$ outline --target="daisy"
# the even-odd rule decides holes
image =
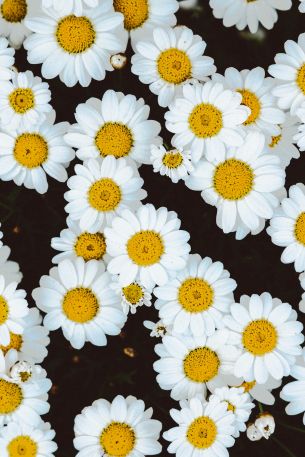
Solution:
[[[190,235],[185,231],[179,230],[181,223],[175,212],[169,211],[164,207],[156,209],[152,204],[142,205],[135,214],[129,210],[124,210],[113,220],[111,228],[105,228],[108,254],[112,257],[108,265],[108,269],[111,274],[118,274],[120,282],[124,287],[138,279],[142,285],[151,291],[156,284],[163,285],[168,281],[169,275],[174,274],[185,267],[187,255],[190,249],[188,242]]]
[[[12,46],[17,49],[20,48],[25,38],[31,34],[31,32],[25,22],[29,16],[38,12],[39,10],[39,3],[35,0],[0,0],[0,35],[6,37]]]
[[[74,151],[64,141],[63,136],[67,131],[69,124],[66,122],[55,124],[55,111],[52,111],[41,125],[34,124],[27,128],[20,128],[16,131],[12,130],[5,130],[0,133],[0,178],[4,181],[8,181],[12,180],[18,185],[23,185],[29,189],[34,189],[41,194],[47,192],[48,188],[48,183],[46,175],[48,175],[60,182],[65,182],[68,177],[66,169],[70,162],[75,156]]]
[[[78,164],[75,167],[75,175],[69,178],[67,184],[70,190],[63,195],[68,202],[65,209],[71,219],[78,222],[81,230],[93,233],[102,229],[106,224],[109,225],[117,213],[125,208],[129,208],[136,209],[140,204],[141,200],[145,198],[147,194],[142,188],[143,180],[140,176],[136,168],[122,158],[116,159],[112,156],[107,156],[106,158],[90,159],[82,165]]]
[[[167,390],[171,390],[171,397],[175,400],[189,399],[198,393],[206,397],[207,389],[211,391],[217,387],[221,387],[228,384],[227,375],[233,374],[233,370],[234,364],[240,352],[237,346],[231,345],[228,342],[230,336],[228,331],[224,329],[215,332],[213,336],[208,337],[204,336],[193,337],[184,335],[164,336],[162,340],[162,344],[157,344],[154,349],[160,358],[153,366],[157,374],[157,381],[161,389]]]
[[[0,245],[0,276],[4,277],[7,284],[12,282],[16,282],[18,285],[21,281],[23,276],[21,272],[20,273],[20,268],[18,263],[10,260],[9,259],[11,253],[11,249],[8,246],[4,245]]]
[[[177,149],[175,148],[168,150],[162,145],[159,146],[153,145],[151,147],[151,154],[150,159],[153,166],[154,173],[159,172],[161,176],[168,176],[173,183],[177,183],[181,179],[185,179],[194,169],[192,162],[192,158],[190,150]]]
[[[212,8],[214,16],[219,19],[223,19],[223,26],[230,27],[235,25],[238,30],[244,30],[247,26],[251,33],[257,33],[260,24],[268,30],[272,29],[278,18],[277,10],[285,11],[290,9],[292,5],[291,0],[214,0],[210,0],[210,7]]]
[[[281,398],[289,403],[285,410],[288,415],[295,415],[303,413],[303,423],[305,426],[305,350],[303,349],[302,355],[297,359],[297,363],[293,366],[291,371],[291,375],[295,380],[290,382],[284,386],[280,394]]]
[[[194,171],[186,181],[187,187],[194,190],[202,190],[201,196],[203,200],[217,208],[216,224],[226,233],[236,232],[236,238],[240,239],[244,237],[250,232],[254,234],[258,233],[263,229],[265,220],[273,216],[274,210],[279,204],[278,194],[274,193],[283,187],[285,180],[285,173],[280,164],[279,158],[271,154],[266,154],[265,139],[260,132],[249,132],[244,139],[244,144],[237,148],[229,148],[223,153],[212,159],[202,160]]]
[[[70,145],[77,149],[77,157],[83,160],[100,157],[104,158],[110,155],[116,158],[129,157],[139,163],[150,163],[150,146],[153,144],[160,145],[161,139],[158,135],[160,131],[161,127],[159,123],[152,120],[148,120],[150,110],[149,106],[145,104],[142,98],[138,99],[133,95],[107,90],[104,94],[101,100],[95,98],[91,98],[85,103],[77,105],[75,116],[77,124],[73,125],[65,138]]]
[[[193,34],[192,30],[184,26],[180,26],[175,28],[154,28],[152,39],[145,41],[140,41],[135,44],[136,51],[131,60],[132,64],[131,72],[138,75],[141,82],[149,85],[151,92],[158,96],[158,102],[161,107],[166,107],[173,101],[176,96],[181,94],[181,87],[193,79],[200,81],[206,81],[210,75],[216,71],[216,67],[213,65],[214,59],[203,55],[207,44],[202,40],[200,36]]]
[[[119,297],[124,313],[128,316],[129,311],[133,314],[135,314],[138,308],[142,306],[150,307],[152,304],[151,300],[152,296],[149,290],[142,286],[139,282],[135,281],[126,286],[122,286],[119,282],[118,277],[113,277],[111,287]]]
[[[297,159],[300,157],[300,153],[298,149],[295,145],[297,140],[296,135],[298,131],[298,121],[296,117],[288,115],[287,113],[285,122],[279,126],[280,130],[279,135],[272,136],[268,139],[267,143],[267,148],[270,153],[275,155],[279,157],[282,167],[285,168],[289,165],[292,159]],[[304,144],[304,151],[305,149],[305,142]],[[298,145],[301,150],[300,144]]]
[[[285,113],[277,107],[276,100],[271,91],[274,86],[274,82],[273,78],[265,77],[265,72],[263,68],[257,67],[251,70],[245,70],[239,71],[232,67],[226,69],[224,76],[217,74],[213,76],[212,80],[223,84],[225,88],[238,92],[242,95],[242,104],[248,107],[250,111],[248,118],[244,121],[243,125],[246,131],[250,129],[258,130],[266,134],[275,135],[279,135],[281,132],[278,124],[282,124],[285,120]]]
[[[295,270],[302,273],[305,269],[305,185],[299,182],[298,184],[291,186],[288,191],[289,197],[282,200],[281,205],[277,210],[270,222],[270,226],[267,228],[267,232],[271,237],[272,242],[277,245],[285,248],[281,256],[281,261],[286,264],[290,263],[294,263]]]
[[[164,321],[165,325],[170,325],[176,333],[190,333],[195,336],[199,336],[203,334],[210,335],[214,333],[216,328],[223,328],[223,315],[229,312],[230,306],[234,301],[233,292],[238,284],[231,278],[229,272],[225,270],[221,262],[213,262],[209,257],[201,258],[199,254],[189,255],[186,267],[177,273],[175,278],[171,280],[161,287],[156,287],[153,292],[157,299],[154,306],[159,310],[159,317]]]
[[[254,379],[247,382],[245,381],[241,383],[240,382],[236,383],[230,383],[229,385],[243,388],[245,392],[249,393],[252,398],[257,401],[264,404],[269,405],[273,405],[275,402],[275,398],[271,392],[272,390],[276,389],[281,386],[282,380],[277,380],[269,376],[267,380],[264,384],[258,384]]]
[[[81,257],[73,261],[67,259],[60,262],[58,266],[51,269],[48,276],[42,276],[39,288],[34,289],[32,295],[38,307],[47,314],[44,320],[44,325],[51,331],[61,327],[64,335],[74,348],[81,349],[87,340],[96,346],[105,346],[107,342],[106,335],[118,335],[126,321],[126,317],[121,308],[120,301],[110,287],[111,279],[102,262],[91,260],[86,263]]]
[[[305,33],[299,35],[298,42],[290,40],[286,41],[284,46],[286,53],[275,54],[275,64],[269,66],[269,72],[276,80],[276,84],[273,90],[273,94],[278,98],[278,104],[281,109],[288,110],[290,109],[290,113],[294,115],[298,109],[305,100]]]
[[[0,37],[0,81],[7,81],[11,79],[14,74],[14,73],[11,67],[14,65],[15,59],[14,57],[15,51],[13,48],[7,47],[10,45],[9,44],[6,38]]]
[[[231,304],[231,315],[223,317],[225,325],[235,333],[234,341],[243,347],[243,351],[235,363],[234,375],[243,378],[247,381],[255,380],[260,384],[266,383],[269,375],[278,380],[290,374],[291,368],[295,362],[295,357],[301,353],[301,345],[305,339],[302,333],[303,325],[296,320],[297,315],[288,303],[283,303],[278,299],[273,299],[269,293],[264,293],[260,295],[254,294],[250,296],[244,295],[240,298],[240,303]]]
[[[98,6],[100,0],[65,0],[64,2],[61,0],[42,0],[42,6],[47,9],[49,8],[53,8],[57,11],[69,14],[70,11],[77,16],[82,16],[84,8],[94,8]]]
[[[242,97],[240,93],[234,92],[224,88],[222,84],[209,81],[202,85],[198,83],[194,85],[186,84],[182,87],[182,95],[177,97],[169,107],[169,111],[165,113],[166,127],[169,131],[175,133],[173,139],[178,148],[186,147],[190,148],[193,160],[197,161],[204,155],[218,156],[224,153],[225,145],[234,146],[241,146],[243,142],[239,129],[240,125],[248,118],[250,111],[248,107],[241,105]]]
[[[92,405],[83,409],[81,414],[77,415],[75,419],[74,432],[75,432],[74,445],[79,452],[75,455],[79,457],[87,455],[91,457],[113,457],[117,456],[126,457],[143,457],[147,455],[155,455],[160,453],[162,448],[158,441],[162,426],[160,421],[151,418],[153,412],[152,408],[145,410],[145,405],[143,401],[131,396],[125,397],[118,395],[110,402],[104,399],[95,400]]]
[[[165,336],[168,332],[169,331],[169,327],[166,327],[162,320],[159,320],[159,321],[155,323],[151,321],[145,320],[143,323],[144,327],[150,330],[151,330],[150,335],[152,337],[161,337]]]
[[[105,72],[113,70],[110,60],[111,55],[125,51],[127,42],[127,34],[123,28],[123,15],[113,12],[112,0],[106,0],[99,3],[98,8],[88,8],[83,10],[82,16],[73,15],[73,10],[57,11],[53,9],[45,9],[37,18],[33,15],[26,20],[27,27],[34,33],[24,42],[24,46],[28,53],[28,61],[32,64],[42,63],[41,73],[44,78],[51,79],[59,75],[61,81],[69,87],[75,86],[79,82],[81,86],[88,87],[92,78],[99,81],[105,79]]]
[[[215,397],[210,398],[208,402],[204,402],[197,398],[191,399],[188,405],[179,410],[175,409],[170,409],[170,414],[172,418],[178,425],[164,433],[163,436],[166,440],[171,442],[168,448],[168,452],[178,456],[189,457],[197,455],[208,457],[228,457],[228,453],[227,448],[233,446],[235,441],[233,435],[235,427],[234,422],[235,421],[233,413],[227,409],[227,404]]]
[[[270,413],[266,412],[262,412],[255,421],[254,425],[259,431],[265,439],[269,439],[272,434],[274,433],[275,429],[275,422],[274,418]]]

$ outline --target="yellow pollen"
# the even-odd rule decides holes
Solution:
[[[136,305],[144,297],[144,293],[141,287],[141,286],[136,283],[132,283],[122,289],[124,295],[127,301],[133,305]]]
[[[10,333],[10,341],[9,345],[6,346],[0,345],[0,350],[2,350],[5,355],[10,349],[14,349],[18,351],[20,351],[23,342],[22,337],[21,335],[15,334],[11,332]],[[1,315],[1,311],[0,313]]]
[[[228,411],[232,411],[234,413],[236,408],[233,404],[227,401],[227,409]]]
[[[305,95],[305,64],[303,64],[299,69],[297,73],[297,76],[296,81],[298,86],[303,94]]]
[[[215,191],[226,200],[238,200],[243,198],[252,190],[254,174],[249,165],[242,161],[235,159],[228,159],[216,167],[213,180]]]
[[[170,169],[175,169],[179,167],[182,163],[183,161],[183,157],[181,153],[179,151],[175,150],[171,150],[164,154],[162,161],[163,165]]]
[[[0,379],[0,414],[5,415],[3,414],[8,414],[12,413],[19,407],[22,402],[23,398],[22,391],[20,386],[14,383],[7,381],[3,379]]]
[[[136,439],[134,431],[129,425],[124,423],[118,422],[111,422],[102,432],[100,438],[100,444],[105,453],[110,457],[126,457],[134,448]]]
[[[18,23],[22,21],[25,17],[27,13],[27,4],[26,0],[3,0],[3,1],[1,5],[1,14],[6,21],[12,23]]]
[[[272,323],[265,319],[259,319],[251,322],[247,325],[243,332],[242,339],[243,345],[247,351],[256,356],[262,356],[274,350],[277,344],[278,337],[276,328],[274,327]]]
[[[244,125],[249,125],[255,122],[259,116],[260,115],[261,107],[260,101],[256,95],[250,91],[246,89],[241,89],[236,91],[242,95],[242,101],[241,103],[249,108],[251,112],[245,122],[244,120]]]
[[[19,375],[22,382],[26,382],[27,381],[31,378],[32,374],[31,372],[20,372]]]
[[[300,244],[305,245],[305,212],[302,212],[298,217],[295,224],[294,231],[295,237]]]
[[[48,145],[44,138],[38,134],[30,133],[24,133],[17,137],[15,143],[14,152],[14,156],[17,162],[18,162],[23,166],[27,168],[32,169],[40,166],[47,160],[48,154]]]
[[[149,17],[149,11],[148,0],[114,0],[113,5],[116,12],[121,12],[124,16],[124,25],[125,29],[129,31],[140,27],[144,24]]]
[[[187,311],[191,313],[196,313],[204,311],[208,309],[213,303],[214,292],[210,285],[204,280],[200,278],[189,278],[184,281],[179,288],[178,295],[178,300],[182,307]]]
[[[138,232],[129,239],[127,243],[127,252],[132,261],[136,264],[140,266],[149,266],[157,263],[160,259],[164,252],[164,246],[163,241],[160,235],[153,231],[146,230]]]
[[[86,261],[93,260],[98,260],[102,259],[106,252],[106,243],[105,236],[101,233],[96,233],[92,234],[92,233],[85,232],[79,235],[74,246],[74,249],[77,256],[82,257]]]
[[[86,16],[77,17],[73,15],[69,15],[60,20],[57,26],[56,35],[57,40],[62,49],[68,53],[73,54],[79,54],[84,52],[91,48],[95,41],[96,33],[92,24],[90,20]]]
[[[16,437],[11,441],[10,442],[7,447],[8,455],[10,457],[36,457],[37,455],[38,448],[36,443],[29,436],[23,435],[21,435]]]
[[[202,416],[195,419],[190,425],[187,431],[187,438],[191,445],[199,449],[206,449],[212,446],[216,439],[217,433],[217,426],[213,420],[206,416]]]
[[[79,287],[79,288],[72,289],[67,292],[64,297],[62,306],[64,314],[66,315],[68,319],[74,322],[79,323],[85,323],[91,321],[97,314],[100,306],[98,301],[94,293],[88,288]]]
[[[195,382],[202,383],[207,382],[214,378],[218,373],[220,362],[218,355],[214,351],[207,347],[200,347],[193,350],[191,350],[184,360],[184,371],[186,376],[191,380]]]
[[[240,387],[243,387],[245,392],[249,392],[253,389],[256,384],[256,381],[251,381],[253,382],[243,382]]]
[[[108,178],[102,178],[94,183],[90,188],[88,192],[88,199],[91,206],[97,210],[101,212],[105,212],[114,211],[120,203],[122,197],[120,188],[112,179]]]
[[[192,75],[192,65],[187,53],[181,50],[175,48],[171,48],[162,52],[159,56],[157,62],[158,71],[162,79],[169,83],[174,84],[180,84],[184,82],[189,79]]]
[[[6,300],[5,300],[3,296],[0,295],[0,325],[2,325],[7,321],[9,314],[9,307]]]
[[[222,120],[222,115],[221,111],[214,106],[210,104],[203,103],[196,106],[191,113],[189,117],[189,125],[191,129],[196,136],[200,138],[208,138],[217,135],[222,128],[223,125]]]
[[[133,138],[132,134],[130,130],[126,125],[116,122],[106,122],[100,129],[96,135],[95,139],[95,143],[102,157],[107,157],[105,156],[111,155],[117,158],[125,157],[130,153],[133,146]]]
[[[277,136],[272,136],[271,141],[271,143],[269,145],[270,148],[273,148],[278,145],[282,138],[282,135],[281,134]]]
[[[34,95],[32,90],[28,88],[23,89],[19,88],[20,89],[15,89],[9,96],[9,101],[11,106],[15,112],[19,114],[23,114],[30,110],[30,109],[34,108]]]

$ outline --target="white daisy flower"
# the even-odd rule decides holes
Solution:
[[[48,276],[42,276],[39,288],[34,289],[32,295],[38,307],[48,314],[44,319],[44,325],[51,331],[61,327],[64,335],[74,348],[81,349],[87,340],[96,346],[105,346],[107,342],[106,335],[118,335],[126,321],[126,317],[121,308],[121,304],[116,295],[110,288],[111,279],[109,273],[105,272],[104,263],[93,260],[86,262],[81,258],[72,261],[67,259],[60,262],[58,266],[51,269]]]
[[[37,370],[33,375],[34,367],[31,363],[24,361],[18,361],[11,367],[10,371],[10,375],[12,379],[16,382],[24,382],[34,378],[32,377],[36,375],[37,375]],[[18,360],[19,360],[19,353],[18,355]]]
[[[37,18],[33,15],[26,20],[27,27],[34,33],[24,42],[24,46],[28,53],[28,61],[32,64],[42,63],[41,73],[44,78],[51,79],[59,75],[61,81],[69,87],[75,86],[79,82],[81,86],[88,87],[92,78],[99,81],[105,78],[106,71],[114,71],[109,59],[112,54],[125,51],[127,42],[127,34],[123,28],[123,15],[114,12],[111,0],[100,2],[97,8],[88,8],[83,10],[82,16],[75,16],[72,11],[61,12],[51,9],[45,9]]]
[[[169,111],[165,113],[166,127],[169,131],[175,133],[173,140],[178,148],[186,147],[190,148],[193,159],[196,162],[204,155],[216,156],[224,154],[225,145],[237,147],[242,145],[243,139],[239,130],[240,125],[248,118],[250,111],[248,107],[241,105],[242,97],[240,93],[234,92],[224,88],[222,84],[209,81],[202,85],[198,83],[194,85],[186,84],[182,87],[182,96],[178,96],[169,107]]]
[[[205,202],[217,208],[216,224],[226,233],[236,232],[236,239],[242,239],[249,233],[255,234],[260,232],[264,227],[265,220],[273,216],[274,210],[279,204],[277,192],[283,187],[285,180],[285,171],[281,168],[279,158],[272,154],[266,153],[265,140],[264,136],[258,132],[249,132],[244,139],[244,143],[241,147],[228,149],[213,159],[201,160],[197,167],[186,181],[187,187],[194,190],[202,190],[201,196]]]
[[[213,59],[203,55],[206,47],[206,44],[199,35],[194,35],[191,29],[184,26],[180,26],[175,28],[154,28],[152,39],[137,42],[135,46],[136,51],[131,60],[132,64],[131,72],[139,76],[139,80],[144,84],[149,84],[150,91],[158,96],[158,102],[161,107],[167,107],[174,99],[177,95],[181,95],[181,87],[193,79],[200,81],[207,81],[209,76],[213,74],[216,70]]]
[[[155,323],[151,321],[147,320],[146,319],[143,323],[144,327],[151,331],[150,334],[151,337],[162,337],[166,335],[169,330],[169,327],[164,324],[162,320],[159,320],[159,321]]]
[[[217,74],[213,75],[212,80],[223,84],[225,88],[238,92],[242,95],[242,104],[249,108],[250,113],[243,125],[246,131],[250,129],[258,130],[265,134],[276,135],[280,134],[280,127],[276,124],[282,124],[285,120],[285,113],[277,107],[276,98],[272,95],[271,91],[274,86],[274,82],[273,78],[265,77],[265,72],[263,68],[257,67],[251,70],[245,70],[239,71],[232,67],[226,69],[224,76]]]
[[[201,258],[199,254],[189,255],[186,268],[176,273],[176,277],[165,284],[164,286],[155,288],[153,294],[158,298],[155,303],[155,307],[159,310],[159,317],[164,321],[165,325],[171,325],[174,333],[190,333],[195,336],[199,336],[203,334],[210,335],[214,333],[216,328],[223,328],[223,318],[224,314],[229,312],[230,306],[234,301],[233,292],[237,285],[221,262],[213,262],[209,257]]]
[[[260,24],[268,30],[273,28],[278,19],[278,15],[277,10],[286,11],[290,9],[292,5],[292,0],[210,0],[210,7],[212,8],[214,16],[219,19],[223,19],[223,23],[225,27],[235,26],[239,30],[244,30],[247,26],[251,33],[257,33]]]
[[[274,418],[271,414],[267,412],[262,412],[255,421],[254,425],[260,432],[265,439],[269,439],[272,434],[274,433],[275,429],[275,422]]]
[[[280,208],[277,209],[273,217],[270,221],[270,225],[267,229],[267,232],[271,237],[272,242],[277,245],[285,248],[281,256],[281,261],[286,264],[290,263],[294,263],[295,270],[302,273],[305,269],[305,185],[299,182],[298,184],[291,186],[288,191],[289,197],[282,200]]]
[[[126,286],[122,286],[119,281],[119,279],[117,276],[112,278],[113,283],[109,286],[115,291],[121,301],[121,305],[125,314],[128,315],[130,310],[130,314],[135,314],[138,308],[142,306],[150,307],[152,304],[151,300],[152,296],[150,292],[144,287],[139,282],[135,281]]]
[[[179,410],[175,409],[170,410],[171,418],[179,425],[163,433],[163,437],[171,443],[168,448],[168,452],[179,456],[188,457],[200,455],[207,457],[228,457],[228,453],[227,448],[233,446],[235,441],[233,437],[234,429],[234,416],[232,412],[228,411],[226,402],[220,402],[218,398],[210,398],[208,402],[204,402],[197,398],[191,399],[188,405]]]
[[[42,0],[42,6],[47,9],[52,7],[55,10],[64,14],[69,14],[69,12],[74,14],[77,16],[82,16],[84,8],[94,8],[98,6],[100,0],[65,0],[64,2],[61,0]]]
[[[150,159],[153,166],[153,170],[156,174],[158,172],[162,176],[167,176],[171,179],[173,183],[177,183],[181,179],[185,179],[194,169],[192,162],[192,158],[190,150],[177,149],[175,148],[168,150],[162,145],[159,146],[153,145],[151,147],[151,154]]]
[[[33,189],[42,194],[48,191],[48,187],[47,174],[59,182],[65,182],[68,177],[66,169],[75,156],[74,150],[66,144],[63,137],[70,125],[66,122],[55,124],[55,111],[52,111],[41,125],[33,125],[27,128],[20,128],[16,131],[12,130],[5,130],[0,133],[0,178],[4,181],[8,181],[13,180],[18,186],[23,185],[29,189]]]
[[[0,452],[3,457],[21,456],[22,455],[26,456],[45,457],[54,457],[54,453],[57,449],[57,444],[53,441],[56,433],[51,428],[49,423],[42,422],[36,427],[26,424],[18,422],[10,422],[7,426],[0,429]]]
[[[258,384],[255,380],[234,383],[230,383],[229,385],[243,388],[245,392],[249,393],[252,398],[257,401],[264,404],[269,405],[273,405],[275,402],[275,398],[271,392],[271,391],[281,386],[282,380],[277,380],[269,376],[267,380],[264,384]]]
[[[29,36],[31,32],[25,23],[28,17],[40,11],[39,4],[36,0],[0,0],[0,35],[6,37],[10,43],[10,45],[17,49],[20,48],[25,38]]]
[[[108,265],[108,269],[111,274],[118,274],[120,282],[124,287],[138,279],[142,285],[151,291],[156,284],[163,285],[168,281],[169,276],[184,268],[186,264],[186,257],[190,249],[188,242],[190,236],[188,232],[179,230],[181,222],[175,212],[169,211],[164,207],[156,209],[152,204],[142,205],[135,214],[129,210],[124,210],[113,220],[111,228],[105,228],[108,254],[112,257]]]
[[[90,159],[82,165],[78,164],[75,167],[75,175],[69,178],[67,183],[70,190],[63,195],[68,202],[65,209],[71,219],[79,222],[80,229],[92,233],[102,229],[106,224],[109,225],[117,213],[125,208],[129,208],[136,209],[140,204],[141,200],[145,198],[147,194],[142,187],[144,182],[134,166],[122,158],[116,159],[112,156],[107,156],[106,158]]]
[[[11,81],[1,82],[0,103],[0,118],[3,129],[15,130],[21,128],[29,129],[35,124],[42,123],[46,118],[46,114],[51,112],[52,108],[49,102],[51,99],[51,94],[48,83],[42,82],[40,77],[34,76],[31,71],[14,73]]]
[[[20,267],[18,263],[10,260],[9,259],[11,253],[11,249],[9,247],[5,245],[1,245],[0,248],[0,276],[4,276],[6,284],[7,283],[16,282],[18,285],[21,281],[23,276],[21,272],[20,271]]]
[[[296,320],[297,316],[288,303],[283,303],[278,299],[272,298],[268,292],[260,295],[254,294],[250,296],[244,295],[240,298],[240,303],[236,303],[231,306],[231,316],[224,316],[224,324],[233,331],[234,336],[232,340],[243,347],[243,351],[236,362],[233,375],[244,378],[246,382],[254,380],[263,385],[268,379],[269,375],[278,380],[290,374],[291,368],[295,362],[295,357],[301,353],[301,345],[305,339],[302,333],[303,324]]]
[[[229,332],[225,329],[216,331],[211,337],[202,336],[196,337],[176,334],[172,336],[163,336],[162,343],[155,346],[155,350],[160,358],[153,366],[156,372],[158,372],[157,381],[161,389],[167,390],[171,390],[171,397],[175,400],[189,399],[198,393],[206,397],[207,389],[212,392],[217,387],[228,385],[228,380],[226,376],[233,374],[234,364],[240,354],[240,350],[235,346],[228,343],[229,339]]]
[[[284,46],[286,54],[280,53],[275,55],[275,64],[269,66],[268,72],[276,79],[276,84],[273,90],[273,94],[278,98],[278,104],[281,109],[288,110],[290,109],[290,113],[294,115],[298,109],[305,100],[305,33],[299,35],[297,42],[290,40],[286,41]]]
[[[305,350],[303,349],[302,356],[298,357],[296,364],[292,367],[291,371],[291,375],[295,380],[288,383],[284,386],[280,394],[281,398],[289,403],[285,410],[288,415],[295,415],[303,413],[303,423],[305,426]]]
[[[301,13],[305,13],[305,0],[298,0],[302,3],[299,5],[299,10]]]
[[[75,434],[74,445],[78,452],[75,457],[81,457],[87,455],[91,457],[112,457],[116,456],[127,457],[143,457],[149,455],[155,455],[160,453],[162,448],[158,441],[162,425],[159,421],[151,418],[153,412],[152,408],[145,410],[145,405],[143,401],[131,396],[125,397],[118,395],[110,402],[104,399],[99,399],[93,402],[92,406],[87,407],[82,410],[82,413],[76,416],[74,428]]]
[[[296,117],[288,115],[287,113],[285,122],[279,126],[280,130],[279,135],[272,136],[268,138],[267,144],[267,148],[270,153],[275,155],[279,157],[282,167],[285,168],[289,165],[292,159],[297,159],[300,157],[300,153],[298,149],[295,145],[296,141],[296,135],[298,131],[298,121]],[[304,143],[304,151],[305,149],[305,141]]]
[[[14,74],[14,73],[11,67],[14,65],[15,61],[14,54],[15,54],[15,50],[9,46],[8,40],[0,36],[0,81],[7,81],[11,79]]]
[[[150,110],[149,106],[145,104],[142,98],[138,99],[133,95],[107,90],[100,101],[96,98],[91,98],[85,103],[77,105],[75,116],[77,124],[73,125],[65,138],[70,145],[77,149],[77,157],[82,160],[86,160],[92,158],[112,156],[116,158],[129,157],[140,164],[144,163],[146,164],[150,163],[150,148],[151,144],[160,145],[161,139],[158,135],[161,129],[160,123],[152,120],[148,120]]]

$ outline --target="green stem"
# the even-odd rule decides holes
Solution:
[[[260,413],[263,413],[264,411],[262,404],[259,402],[258,401],[258,405]]]
[[[292,451],[291,452],[289,448],[276,438],[272,436],[271,439],[278,444],[278,446],[284,450],[287,454],[288,455],[291,457],[296,457],[296,456]]]

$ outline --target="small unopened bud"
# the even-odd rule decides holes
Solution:
[[[127,62],[127,57],[123,54],[119,53],[119,54],[112,55],[110,59],[110,62],[113,67],[113,68],[118,70],[124,68]]]
[[[275,429],[275,422],[273,417],[270,413],[264,412],[259,415],[255,422],[255,425],[265,439],[269,439],[270,436],[274,433]]]
[[[247,430],[247,436],[249,440],[254,441],[259,441],[263,436],[259,429],[255,426],[256,425],[252,423],[248,425]]]
[[[14,366],[13,365],[10,371],[10,374],[12,378],[15,382],[25,382],[29,380],[31,378],[32,374],[32,365],[27,362],[23,361],[19,361],[21,362],[17,362]]]

